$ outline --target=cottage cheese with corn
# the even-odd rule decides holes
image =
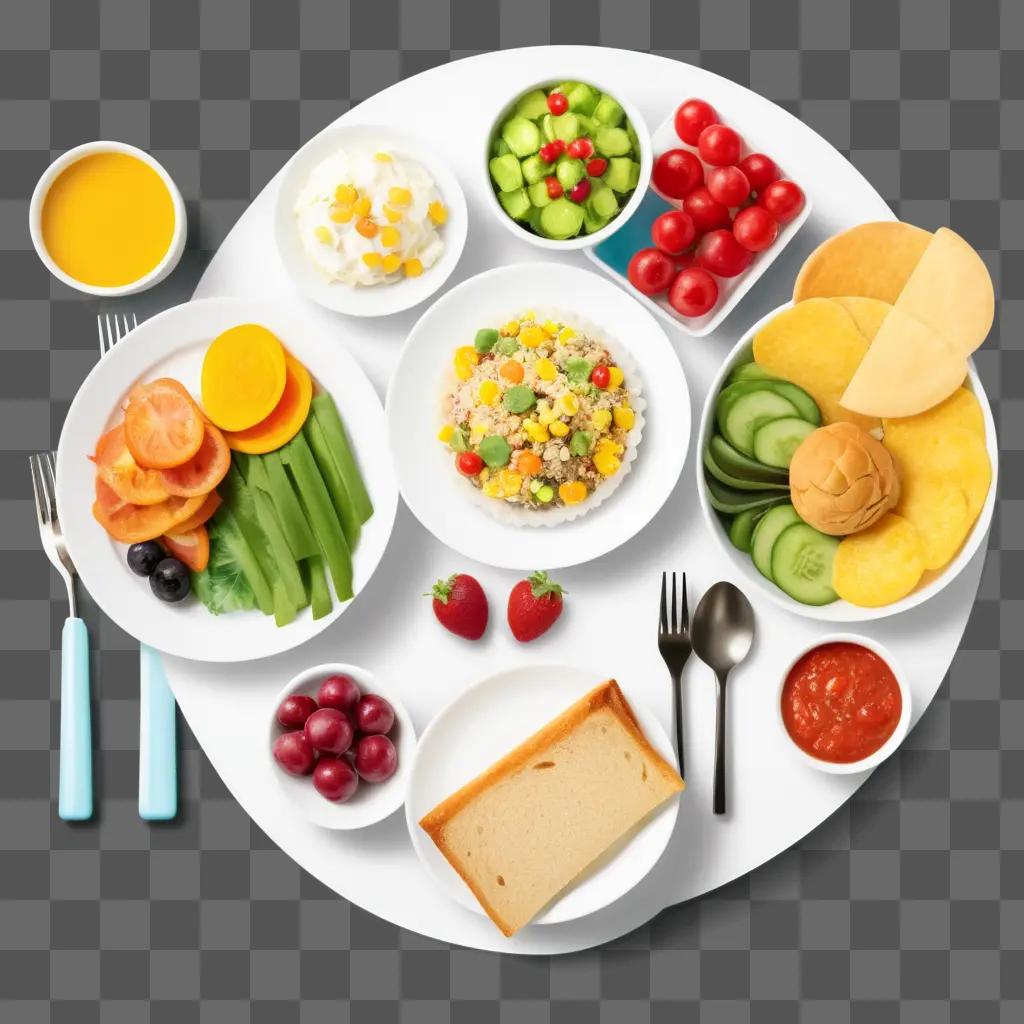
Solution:
[[[635,418],[629,382],[602,343],[564,323],[538,318],[531,311],[499,327],[479,330],[473,344],[456,347],[453,357],[456,385],[443,399],[443,422],[437,438],[454,450],[456,467],[487,497],[536,511],[580,504],[620,471]],[[463,452],[475,452],[481,464],[477,473],[467,474],[458,457]]]
[[[356,286],[373,286],[418,276],[439,260],[445,246],[440,231],[447,219],[447,209],[430,174],[418,162],[391,152],[368,149],[335,152],[313,169],[295,204],[294,211],[302,246],[315,267],[329,280]]]

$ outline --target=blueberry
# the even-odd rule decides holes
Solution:
[[[180,601],[186,597],[190,590],[190,574],[186,566],[176,558],[164,558],[156,566],[150,578],[151,587],[156,597],[165,602],[174,603]]]
[[[164,549],[154,540],[133,544],[128,548],[127,561],[129,567],[135,574],[145,577],[151,576],[158,563],[165,557]]]

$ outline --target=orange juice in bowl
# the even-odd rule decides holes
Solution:
[[[30,204],[30,232],[37,253],[52,274],[71,287],[96,295],[115,296],[139,292],[162,280],[176,266],[185,245],[186,222],[183,198],[165,169],[146,152],[121,142],[90,142],[69,151],[53,162],[37,183]]]

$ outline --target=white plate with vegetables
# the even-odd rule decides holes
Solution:
[[[302,644],[334,621],[368,583],[382,556],[394,523],[398,491],[383,447],[384,413],[374,389],[350,355],[300,312],[236,299],[212,298],[175,307],[144,323],[92,370],[70,407],[57,454],[57,503],[67,543],[83,583],[106,614],[135,638],[169,654],[207,661],[240,661],[273,655]]]

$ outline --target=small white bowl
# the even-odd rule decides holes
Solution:
[[[649,186],[653,166],[652,145],[649,130],[644,119],[635,106],[617,90],[607,90],[589,74],[547,79],[520,87],[490,125],[485,138],[483,161],[484,189],[489,206],[501,222],[515,237],[541,248],[560,251],[578,250],[597,245],[615,233],[637,209]],[[625,207],[600,231],[565,240],[549,239],[536,234],[509,217],[499,202],[489,170],[492,143],[498,128],[509,116],[522,96],[536,89],[545,89],[566,81],[582,82],[610,95],[618,102],[634,129],[640,145],[640,172],[638,182]]]
[[[911,691],[904,673],[890,652],[881,644],[870,638],[859,634],[845,633],[831,633],[817,638],[799,651],[787,665],[781,676],[777,690],[775,703],[777,723],[794,754],[807,765],[829,774],[846,775],[869,771],[884,761],[899,747],[909,730],[911,715]],[[786,681],[793,668],[802,657],[811,651],[829,643],[849,643],[863,647],[873,652],[887,664],[895,677],[901,694],[901,715],[893,732],[880,748],[863,759],[853,762],[829,762],[813,756],[800,748],[787,729],[783,717],[781,700]]]
[[[335,124],[327,128],[304,145],[287,164],[278,187],[274,216],[276,242],[285,269],[298,289],[312,300],[329,309],[352,316],[371,317],[393,314],[410,308],[426,300],[441,288],[457,265],[465,245],[468,227],[468,215],[464,194],[456,176],[435,152],[415,137],[391,127],[359,124]],[[431,176],[447,208],[449,218],[439,231],[445,247],[438,261],[418,277],[370,286],[356,286],[329,280],[314,267],[304,249],[296,227],[294,208],[296,198],[313,170],[333,153],[346,148],[361,148],[369,146],[391,151],[421,164]]]
[[[267,752],[273,771],[287,795],[289,802],[314,823],[325,828],[339,830],[359,829],[379,822],[390,815],[403,805],[416,746],[416,737],[413,723],[393,686],[375,678],[369,671],[351,664],[327,663],[310,668],[298,674],[277,694],[269,713]],[[383,783],[368,783],[361,781],[356,793],[346,802],[334,803],[321,796],[313,786],[312,776],[294,776],[287,773],[274,761],[271,749],[273,741],[286,731],[276,722],[276,710],[286,697],[297,694],[304,694],[314,698],[321,683],[328,677],[337,674],[347,674],[357,682],[363,694],[375,694],[385,698],[391,705],[395,714],[395,725],[388,735],[395,745],[398,757],[398,766],[394,775]]]
[[[80,145],[64,153],[51,164],[37,182],[30,201],[29,214],[30,235],[37,254],[51,274],[70,287],[88,294],[105,297],[125,296],[141,292],[155,285],[167,277],[180,261],[185,245],[187,230],[185,206],[180,192],[165,168],[147,152],[129,144],[115,141],[95,141]],[[51,186],[61,172],[80,159],[94,154],[116,152],[134,156],[155,170],[169,191],[174,208],[175,223],[171,243],[162,260],[148,273],[134,282],[114,287],[95,286],[84,283],[70,276],[55,263],[46,247],[42,234],[42,210],[46,196]]]

